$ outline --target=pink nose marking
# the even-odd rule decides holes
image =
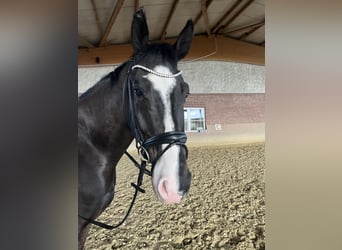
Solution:
[[[168,203],[179,203],[183,197],[178,194],[174,187],[176,185],[171,185],[169,181],[166,179],[162,179],[159,183],[158,188],[158,192],[163,202]]]

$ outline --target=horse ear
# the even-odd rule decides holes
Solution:
[[[191,46],[193,35],[193,23],[191,19],[189,20],[188,20],[185,26],[178,37],[176,42],[174,45],[174,46],[176,57],[178,61],[185,57],[187,54]]]
[[[139,51],[142,48],[147,45],[149,37],[149,33],[145,14],[143,7],[138,9],[134,15],[131,28],[131,34],[132,44],[134,51],[135,52]]]

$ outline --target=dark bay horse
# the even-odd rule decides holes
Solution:
[[[189,86],[184,81],[177,67],[177,62],[186,56],[191,45],[193,33],[193,22],[189,20],[173,45],[165,43],[149,43],[149,35],[144,10],[140,9],[134,14],[131,30],[131,38],[134,52],[130,60],[121,65],[102,79],[79,98],[78,109],[78,160],[79,164],[78,171],[78,231],[79,249],[83,248],[90,225],[88,221],[96,219],[113,200],[116,177],[115,167],[134,138],[138,151],[143,162],[152,166],[152,185],[158,199],[165,203],[179,203],[190,189],[191,175],[187,166],[187,149],[185,145],[186,137],[184,130],[184,113],[183,108],[186,97],[189,92]]]

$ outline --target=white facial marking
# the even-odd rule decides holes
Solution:
[[[166,78],[155,75],[151,73],[148,74],[144,76],[144,77],[148,79],[152,84],[153,88],[158,92],[159,92],[161,98],[164,106],[164,120],[165,132],[172,131],[174,130],[174,123],[172,118],[171,109],[170,93],[171,93],[173,89],[176,85],[176,79],[174,78]],[[158,65],[153,70],[160,73],[167,74],[172,74],[172,73],[168,68],[164,66]]]
[[[158,183],[162,177],[162,179],[167,179],[169,184],[169,191],[172,192],[177,193],[179,185],[179,177],[178,173],[179,165],[179,156],[180,146],[173,146],[165,152],[155,165],[154,169],[153,180],[153,184],[156,189],[158,187]],[[172,118],[172,113],[171,100],[170,95],[176,85],[176,78],[167,78],[161,77],[150,73],[144,76],[146,78],[150,81],[153,87],[160,95],[164,108],[164,117],[163,121],[165,129],[164,132],[175,131],[175,126],[174,122]],[[159,65],[153,69],[154,71],[166,74],[172,74],[168,67],[163,66]],[[162,145],[163,150],[167,145]]]

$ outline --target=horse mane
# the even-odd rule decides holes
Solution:
[[[123,63],[116,68],[115,69],[104,76],[95,84],[86,91],[81,95],[79,96],[79,100],[81,100],[85,98],[90,95],[98,89],[104,85],[105,80],[110,79],[111,85],[111,89],[117,81],[122,70],[126,64],[127,63]]]

